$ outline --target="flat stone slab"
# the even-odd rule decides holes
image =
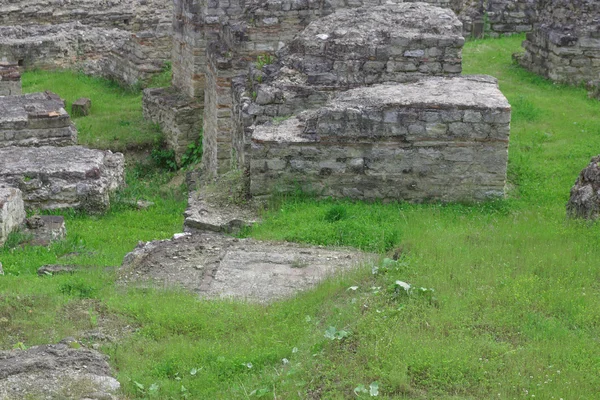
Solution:
[[[0,147],[15,146],[41,146],[45,145],[60,146],[74,145],[77,141],[77,131],[64,107],[64,102],[56,94],[49,92],[28,94],[17,96],[6,96],[0,97]]]
[[[106,360],[106,356],[94,350],[84,348],[72,339],[67,339],[57,344],[34,346],[26,350],[20,350],[0,351],[0,398],[5,399],[116,399],[116,393],[120,387],[120,383],[112,377],[110,367]]]
[[[23,192],[23,199],[28,209],[51,209],[74,208],[82,209],[92,213],[105,211],[110,205],[109,195],[124,184],[124,159],[123,154],[85,148],[80,146],[56,147],[45,146],[37,148],[25,147],[12,147],[0,148],[0,185],[18,188]]]
[[[239,239],[215,233],[203,233],[199,234],[179,234],[170,240],[157,241],[142,243],[132,252],[126,255],[119,271],[119,281],[123,284],[136,284],[144,286],[179,287],[196,293],[205,298],[227,298],[257,302],[268,302],[288,297],[317,284],[328,276],[374,260],[374,256],[347,249],[336,249],[287,243],[257,241],[252,239]]]
[[[24,220],[26,216],[21,190],[14,188],[8,188],[0,187],[0,246],[4,244],[9,234],[18,228]]]

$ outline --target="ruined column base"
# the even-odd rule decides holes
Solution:
[[[58,147],[43,146],[38,148],[22,147],[8,147],[0,149],[0,185],[18,188],[22,191],[26,209],[54,209],[75,208],[94,213],[106,211],[110,205],[110,194],[124,184],[124,156],[120,153],[89,149],[80,146]]]
[[[196,143],[200,136],[202,125],[202,112],[203,104],[196,99],[186,96],[174,88],[170,87],[168,88],[152,88],[143,90],[143,114],[145,119],[153,122],[159,125],[165,137],[168,147],[175,151],[176,159],[179,164],[189,145]]]

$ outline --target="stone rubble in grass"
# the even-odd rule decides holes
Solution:
[[[573,218],[579,218],[592,220],[596,220],[600,215],[600,155],[592,158],[589,164],[582,170],[570,192],[570,197],[566,207],[567,209],[567,215]]]
[[[25,207],[23,200],[22,193],[19,189],[7,187],[3,187],[0,184],[0,247],[4,244],[7,239],[9,234],[17,230],[26,218]]]

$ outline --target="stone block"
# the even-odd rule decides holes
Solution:
[[[88,98],[80,98],[78,99],[72,103],[71,110],[71,114],[73,117],[82,116],[86,116],[90,114],[92,104],[91,100]]]
[[[0,187],[0,246],[4,244],[9,234],[17,229],[23,222],[26,216],[22,194],[19,189],[7,187]]]
[[[60,146],[74,145],[77,141],[77,131],[65,109],[63,100],[53,93],[49,92],[28,94],[17,96],[8,96],[0,97],[0,148],[10,146],[41,146],[45,145]]]
[[[251,139],[249,182],[251,195],[259,197],[268,196],[275,192],[294,190],[298,186],[324,196],[347,197],[369,200],[379,199],[417,201],[437,200],[446,201],[479,201],[503,196],[506,177],[510,115],[510,106],[498,88],[494,78],[482,76],[468,76],[449,78],[429,78],[413,83],[377,85],[342,92],[325,105],[315,110],[303,113],[277,124],[255,125]]]
[[[19,68],[17,63],[8,62],[0,61],[0,96],[19,95],[21,94],[21,76]]]
[[[110,195],[124,184],[124,156],[120,153],[89,149],[79,146],[57,147],[44,146],[39,148],[25,147],[6,147],[0,149],[0,185],[18,188],[22,191],[26,209],[52,209],[75,208],[94,213],[106,211],[110,204]]]

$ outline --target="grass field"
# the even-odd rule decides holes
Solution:
[[[522,37],[467,42],[464,52],[464,72],[495,75],[513,107],[509,163],[509,195],[506,200],[478,205],[369,204],[345,201],[318,201],[300,196],[281,199],[265,215],[265,221],[244,234],[256,238],[351,246],[382,254],[382,263],[339,276],[296,298],[266,306],[218,301],[201,301],[185,293],[127,289],[114,286],[114,269],[139,240],[163,239],[181,230],[185,197],[180,187],[167,184],[173,174],[143,173],[130,167],[127,190],[119,199],[142,198],[156,202],[156,206],[144,211],[133,210],[117,198],[116,207],[105,217],[68,215],[68,239],[47,249],[0,249],[6,275],[0,278],[0,348],[7,349],[57,341],[71,334],[86,341],[84,332],[96,329],[121,338],[115,342],[102,342],[102,351],[109,355],[126,398],[197,399],[319,399],[371,398],[369,391],[381,398],[432,399],[596,399],[600,390],[600,229],[598,224],[567,220],[564,212],[569,190],[581,169],[600,151],[600,102],[589,100],[584,89],[556,86],[513,65],[510,54],[518,50]],[[70,99],[98,91],[112,109],[101,118],[99,113],[77,120],[78,129],[91,133],[103,124],[140,120],[140,96],[94,80],[63,73],[34,73],[23,76],[26,91],[50,89]],[[90,266],[87,270],[70,276],[36,277],[35,268],[46,263],[77,263]],[[146,140],[134,124],[121,130],[119,144]],[[415,288],[408,293],[396,281],[408,282]],[[106,140],[100,146],[114,146]]]

